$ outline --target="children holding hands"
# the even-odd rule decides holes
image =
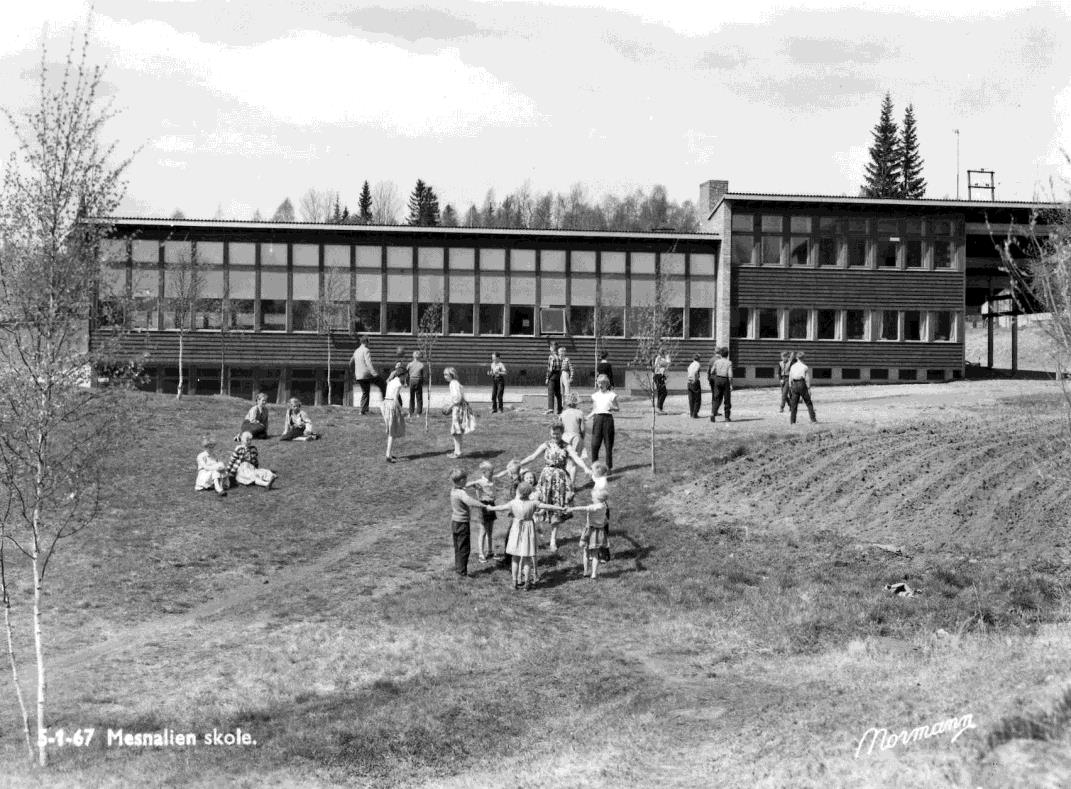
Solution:
[[[537,580],[535,569],[536,545],[536,530],[534,518],[536,510],[545,510],[561,512],[566,508],[536,501],[531,498],[534,488],[529,482],[523,482],[518,486],[515,498],[509,502],[489,508],[494,511],[509,512],[513,519],[509,533],[506,550],[512,557],[512,573],[513,589],[519,589],[523,585],[526,590],[531,588],[533,582]]]
[[[609,509],[608,468],[604,462],[596,460],[591,469],[593,481],[592,504],[568,507],[571,512],[583,511],[587,513],[587,523],[580,537],[584,576],[588,575],[589,563],[591,568],[591,579],[597,579],[600,558],[600,554],[608,556]]]

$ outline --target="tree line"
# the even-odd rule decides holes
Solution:
[[[382,181],[372,187],[366,179],[362,184],[355,210],[344,203],[338,190],[309,188],[296,204],[286,196],[269,218],[273,222],[303,222],[349,224],[463,227],[481,228],[554,229],[631,232],[670,230],[680,232],[698,232],[700,224],[696,208],[692,201],[679,202],[670,199],[664,186],[656,184],[648,190],[639,188],[623,196],[606,194],[596,200],[583,183],[574,184],[567,193],[549,191],[536,193],[527,181],[499,200],[494,189],[489,189],[480,205],[472,203],[462,212],[450,202],[441,207],[435,187],[418,178],[404,206],[405,214],[398,222],[403,206],[397,187],[392,182]],[[258,211],[251,217],[255,221],[264,221],[265,217]],[[172,219],[185,219],[182,211],[175,211]]]

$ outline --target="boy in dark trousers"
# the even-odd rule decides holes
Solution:
[[[466,473],[460,469],[454,469],[451,474],[453,488],[450,493],[451,513],[451,524],[454,552],[454,569],[458,576],[463,577],[467,576],[467,568],[470,551],[470,507],[482,508],[482,503],[465,490],[467,479]]]

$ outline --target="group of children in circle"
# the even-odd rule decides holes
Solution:
[[[485,563],[496,559],[493,550],[493,528],[497,512],[508,512],[512,520],[505,540],[503,556],[498,559],[499,566],[511,565],[512,589],[530,589],[539,579],[537,563],[538,544],[537,513],[541,521],[550,523],[549,512],[567,515],[577,512],[586,512],[586,520],[579,537],[583,574],[592,579],[598,578],[600,561],[609,559],[609,532],[610,522],[608,468],[605,462],[597,461],[591,464],[592,503],[587,505],[555,505],[541,500],[536,473],[512,459],[503,471],[495,473],[493,464],[488,461],[479,463],[480,477],[470,483],[464,469],[455,468],[450,475],[453,486],[451,493],[452,525],[454,537],[455,572],[460,576],[467,576],[470,551],[470,524],[476,525],[479,562]],[[495,505],[496,480],[505,478],[509,485],[509,501]],[[555,520],[549,546],[551,553],[557,553],[556,539],[559,523]],[[469,494],[468,489],[473,489],[476,495]]]

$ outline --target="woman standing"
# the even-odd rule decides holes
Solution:
[[[560,420],[556,420],[550,424],[550,439],[539,446],[532,454],[520,461],[521,466],[543,454],[545,464],[537,482],[538,500],[546,504],[560,507],[568,505],[572,501],[574,490],[566,467],[570,460],[587,473],[591,473],[584,461],[563,438],[564,428]],[[557,529],[561,522],[571,516],[566,513],[554,512],[548,516],[544,511],[543,518],[549,520],[551,528],[550,551],[557,551]]]
[[[449,386],[450,403],[442,412],[451,416],[451,435],[454,445],[454,452],[447,456],[455,459],[462,457],[462,440],[464,435],[474,431],[476,426],[476,420],[471,408],[465,398],[463,387],[457,377],[456,369],[448,366],[444,371],[444,377]]]
[[[406,372],[401,362],[398,362],[388,378],[384,396],[381,406],[381,410],[385,425],[387,437],[385,459],[387,463],[393,463],[397,460],[392,454],[394,438],[405,437],[405,421],[402,410],[401,390],[405,382]]]
[[[610,389],[610,382],[608,376],[600,375],[597,380],[598,389],[591,394],[593,407],[587,418],[593,418],[593,423],[591,437],[591,462],[598,460],[600,449],[604,443],[606,447],[606,464],[609,470],[613,470],[614,420],[612,413],[619,410],[616,393]]]

